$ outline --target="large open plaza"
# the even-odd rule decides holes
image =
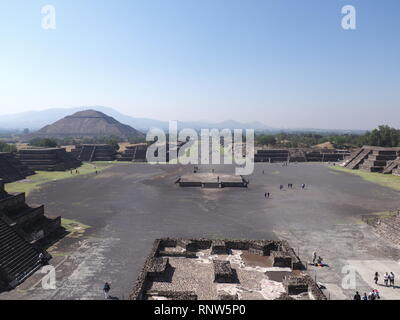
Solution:
[[[317,252],[327,266],[323,267],[307,266],[307,273],[326,289],[325,293],[329,299],[347,299],[352,297],[355,291],[368,292],[374,287],[373,275],[376,271],[381,274],[392,271],[400,275],[400,249],[388,241],[378,237],[372,228],[361,220],[363,215],[396,210],[400,205],[399,192],[362,179],[358,176],[332,169],[328,164],[308,163],[279,164],[257,163],[253,174],[245,177],[249,183],[247,188],[224,187],[218,188],[179,187],[175,182],[184,174],[193,174],[193,166],[169,165],[156,165],[120,162],[110,164],[108,168],[97,173],[75,174],[71,178],[47,182],[28,194],[26,202],[44,204],[48,216],[61,216],[68,234],[47,250],[54,257],[50,262],[56,269],[56,288],[43,290],[42,279],[46,274],[38,271],[16,289],[0,294],[0,299],[102,299],[102,286],[106,281],[110,283],[112,296],[119,299],[127,299],[133,287],[139,272],[155,239],[170,237],[183,238],[280,239],[288,241],[304,263],[311,261],[313,252]],[[229,165],[200,165],[197,173],[207,173],[234,174],[234,167]],[[342,284],[346,273],[346,266],[353,266],[356,270],[356,288],[349,288]],[[387,288],[382,285],[378,287],[383,299],[400,298],[400,288]],[[23,184],[25,179],[15,183]]]

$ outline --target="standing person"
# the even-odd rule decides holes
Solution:
[[[375,274],[374,279],[376,285],[378,282],[379,276],[378,272],[375,272]]]
[[[305,185],[304,182],[301,186],[302,189],[305,189]]]
[[[391,285],[394,289],[394,284],[395,276],[393,272],[390,272],[389,279],[390,283],[390,287]]]
[[[315,264],[317,258],[317,254],[314,250],[312,258],[312,263]]]
[[[376,296],[375,298],[375,295],[373,291],[371,291],[368,296],[368,300],[375,300]]]
[[[388,285],[389,275],[387,271],[384,275],[384,283],[387,288]]]
[[[267,196],[269,199],[270,197],[270,193],[268,191]]]
[[[355,293],[353,300],[361,300],[361,297],[358,291],[356,291],[356,295]]]
[[[280,190],[284,189],[283,188],[283,185],[280,185]]]
[[[108,299],[109,297],[109,292],[111,288],[108,282],[106,282],[103,288],[104,293],[105,297],[105,299]]]
[[[265,196],[266,199],[267,197],[267,193],[266,192],[264,196]]]
[[[365,292],[362,298],[362,300],[368,300],[367,292],[366,294]]]

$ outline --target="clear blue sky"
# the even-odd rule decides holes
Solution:
[[[384,123],[400,127],[400,0],[173,0],[84,0],[3,0],[0,5],[0,114],[59,107],[68,107],[102,105],[112,107],[131,116],[168,120],[172,119],[220,121],[231,119],[242,121],[260,121],[274,127],[305,127],[366,129]],[[357,30],[347,31],[341,28],[341,7],[347,4],[355,5],[357,12]],[[41,26],[41,7],[50,3],[56,7],[57,30],[43,30]]]

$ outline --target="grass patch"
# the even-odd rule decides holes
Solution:
[[[90,228],[90,226],[84,224],[77,221],[63,218],[61,220],[61,226],[66,229],[68,233],[67,237],[72,238],[77,238],[82,237],[86,230]]]
[[[390,219],[394,218],[398,215],[397,211],[384,211],[382,212],[377,212],[366,215],[363,216],[363,221],[367,223],[367,224],[374,225],[379,220]]]
[[[75,169],[72,175],[69,170],[67,171],[56,171],[52,172],[46,171],[36,171],[36,174],[28,177],[26,179],[6,184],[5,188],[7,192],[25,192],[27,196],[31,192],[35,190],[40,189],[41,185],[51,181],[55,181],[73,178],[76,177],[88,174],[93,173],[97,170],[99,172],[112,166],[112,163],[104,162],[97,162],[93,163],[84,163],[78,168],[79,174],[75,174]]]
[[[347,173],[348,173],[361,177],[363,180],[384,186],[395,190],[400,191],[400,177],[389,174],[385,174],[379,173],[369,172],[361,170],[354,170],[338,166],[330,166],[329,169]]]

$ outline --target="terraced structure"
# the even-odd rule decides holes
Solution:
[[[14,153],[4,153],[0,152],[0,179],[7,183],[19,180],[24,179],[28,176],[33,175],[35,172],[31,169],[25,165],[16,157]]]
[[[51,256],[43,249],[43,246],[53,234],[60,228],[61,218],[52,219],[48,218],[44,215],[44,205],[34,207],[28,206],[25,201],[25,193],[9,194],[4,189],[4,182],[0,179],[0,291],[8,290],[15,287],[24,281],[31,275],[50,260]]]
[[[71,153],[66,152],[65,148],[29,148],[27,149],[22,149],[17,152],[17,157],[20,162],[25,165],[32,170],[51,171],[63,171],[73,169],[79,167],[82,162],[73,157]]]

